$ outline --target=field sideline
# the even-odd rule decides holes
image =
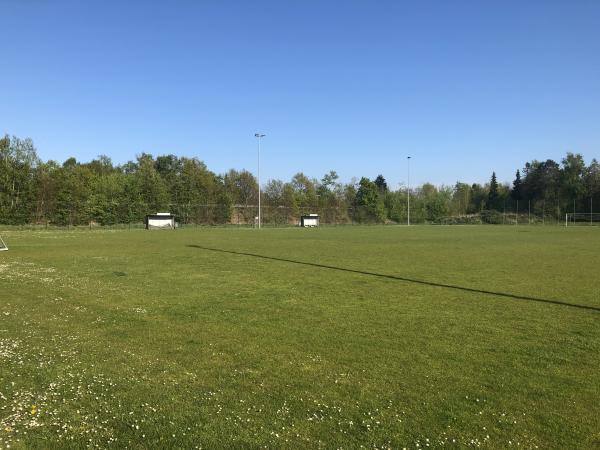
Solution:
[[[0,253],[0,449],[9,448],[223,448],[254,447],[285,448],[412,448],[463,447],[500,448],[600,448],[600,227],[453,226],[351,226],[314,229],[243,229],[205,228],[150,232],[141,230],[1,231],[10,251]]]

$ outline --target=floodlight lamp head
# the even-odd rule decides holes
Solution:
[[[255,137],[260,138],[261,138],[265,136],[265,134],[255,133]]]

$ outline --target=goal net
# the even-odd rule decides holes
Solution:
[[[565,216],[565,226],[582,225],[600,225],[600,213],[567,213]]]
[[[1,235],[0,237],[0,251],[4,251],[8,250],[8,248],[4,241],[3,242]]]

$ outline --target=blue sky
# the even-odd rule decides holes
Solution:
[[[104,153],[120,164],[142,152],[197,156],[218,174],[232,168],[256,170],[255,130],[264,132],[261,170],[263,178],[289,179],[297,170],[318,178],[333,168],[343,180],[382,173],[393,188],[406,181],[406,155],[412,155],[411,181],[452,184],[457,180],[483,183],[495,169],[501,181],[511,181],[515,170],[531,159],[562,158],[566,151],[582,152],[587,160],[600,156],[600,1],[460,1],[327,1],[323,0],[257,1],[170,1],[156,2],[114,1],[0,0],[2,31],[0,42],[0,132],[33,138],[42,158],[62,161],[71,155],[84,162]]]

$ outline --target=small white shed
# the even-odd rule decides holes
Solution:
[[[145,221],[146,229],[175,229],[175,216],[170,213],[155,213],[157,214],[147,215]]]
[[[302,227],[318,227],[319,225],[319,215],[315,214],[311,214],[307,215],[301,216],[300,225]]]

